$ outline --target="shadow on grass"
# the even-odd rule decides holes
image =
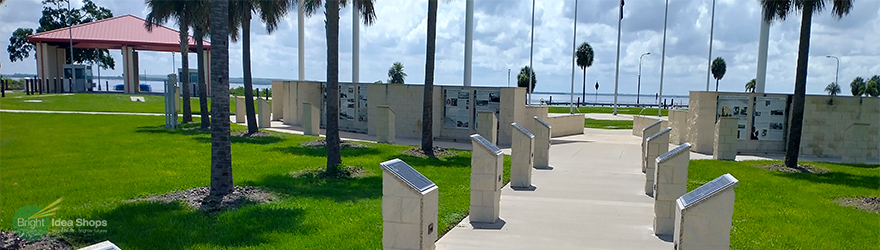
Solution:
[[[413,156],[404,154],[398,154],[388,159],[399,158],[408,164],[412,166],[428,166],[445,167],[449,167],[470,168],[471,162],[471,158],[463,156],[460,154],[452,156],[448,156],[440,158],[418,157]]]
[[[253,186],[258,186],[278,194],[294,197],[305,197],[322,199],[327,198],[332,199],[337,202],[352,202],[363,199],[368,199],[377,198],[382,196],[382,177],[377,175],[354,178],[347,178],[331,179],[318,177],[314,175],[307,175],[293,176],[289,174],[267,176],[258,181],[248,181],[244,185]]]
[[[290,154],[299,155],[317,157],[327,157],[326,149],[323,147],[295,146],[289,147],[278,147],[271,150]],[[345,147],[340,149],[341,157],[354,157],[366,155],[373,155],[381,153],[378,149],[370,147]]]
[[[775,174],[780,176],[817,183],[822,183],[836,185],[841,185],[859,188],[867,188],[872,190],[876,190],[880,189],[880,183],[876,176],[856,175],[847,173],[837,172],[831,172],[822,174],[802,173],[794,173],[776,172]]]
[[[197,247],[216,246],[221,248],[232,247],[253,247],[269,243],[269,235],[277,233],[308,234],[314,230],[303,223],[305,212],[301,209],[276,206],[245,206],[233,211],[226,211],[213,215],[209,215],[180,203],[139,202],[135,203],[125,203],[107,212],[94,215],[99,220],[106,220],[107,227],[97,229],[106,229],[106,231],[91,234],[79,232],[68,233],[67,237],[78,243],[90,244],[108,239],[124,249],[135,247],[141,249],[181,249]]]
[[[188,136],[200,143],[211,143],[211,131],[204,131],[199,129],[200,124],[195,123],[190,124],[183,124],[177,129],[166,129],[164,125],[150,126],[144,126],[136,128],[136,132],[141,133],[166,134]],[[262,145],[276,143],[282,141],[282,138],[275,136],[253,137],[230,136],[231,143],[239,143],[260,144]]]
[[[880,165],[859,164],[850,163],[835,163],[838,165],[842,165],[850,167],[859,168],[873,169],[877,169],[880,168]]]

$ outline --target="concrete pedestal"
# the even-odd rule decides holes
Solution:
[[[667,152],[669,148],[669,141],[671,129],[668,127],[654,134],[646,139],[646,154],[643,160],[646,166],[645,179],[646,179],[645,186],[645,193],[650,196],[654,196],[655,168],[656,163],[655,161],[658,156]]]
[[[512,123],[513,130],[511,150],[511,157],[510,184],[512,188],[528,188],[532,187],[531,182],[532,171],[534,162],[534,135],[516,123]]]
[[[376,121],[376,132],[377,142],[381,143],[385,143],[392,144],[395,142],[396,133],[395,128],[395,113],[389,106],[379,105],[378,104],[377,109],[378,109]]]
[[[380,164],[383,170],[382,214],[383,222],[383,236],[382,241],[383,249],[411,249],[428,250],[435,249],[435,242],[438,237],[438,219],[439,189],[435,184],[404,162],[398,159],[394,159]]]
[[[700,249],[729,249],[730,241],[730,233],[735,200],[734,188],[738,185],[738,180],[728,173],[682,196],[676,200],[676,207],[674,237],[674,247],[679,250]]]
[[[314,105],[309,102],[302,102],[302,115],[301,120],[302,122],[303,132],[305,135],[318,136],[320,133],[320,112],[318,108]]]
[[[498,130],[497,119],[494,112],[490,111],[478,111],[477,124],[477,133],[484,137],[490,142],[497,145],[497,132]]]
[[[715,134],[713,158],[717,160],[735,160],[737,152],[737,140],[738,118],[732,117],[721,117],[716,123],[715,130]]]
[[[246,105],[245,98],[243,97],[236,97],[235,100],[235,122],[238,123],[245,123],[246,121],[246,108],[245,103]]]
[[[646,148],[647,146],[646,141],[648,137],[655,134],[660,131],[662,121],[658,120],[645,127],[642,131],[642,137],[641,148],[642,150],[641,159],[645,159],[647,153]],[[646,165],[645,161],[640,161],[642,162],[641,167],[642,172],[645,173],[647,165]]]
[[[686,187],[687,183],[690,143],[685,143],[672,150],[656,158],[655,163],[657,167],[655,176],[654,195],[654,216],[653,227],[655,235],[673,235],[675,224],[674,219],[676,208],[676,200],[687,191]]]
[[[259,128],[267,128],[271,127],[271,117],[272,113],[271,106],[265,99],[257,99],[257,111],[258,115],[257,120],[257,124]]]
[[[551,126],[536,116],[534,117],[535,126],[534,127],[536,131],[532,131],[534,135],[534,168],[543,169],[551,169],[551,166],[549,164],[549,154],[551,134]]]
[[[471,136],[473,148],[471,163],[471,177],[470,182],[471,186],[470,205],[470,213],[469,218],[472,223],[495,223],[499,218],[500,199],[501,193],[503,169],[503,158],[502,151],[496,146],[477,133]]]

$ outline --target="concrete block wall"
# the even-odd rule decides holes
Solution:
[[[688,119],[687,123],[691,126],[688,131],[687,141],[691,143],[691,151],[700,153],[709,154],[713,152],[717,99],[718,94],[715,92],[691,91],[689,96]]]
[[[511,140],[513,135],[513,131],[511,126],[506,126],[505,124],[515,123],[522,124],[524,118],[525,100],[526,93],[524,88],[501,88],[501,96],[503,104],[501,105],[499,113],[499,124],[503,124],[499,128],[497,142],[499,146],[511,146],[512,144]],[[511,100],[511,102],[507,102],[507,100]]]
[[[550,140],[552,133],[552,127],[541,119],[537,117],[533,117],[532,126],[534,130],[527,130],[534,134],[534,168],[546,169],[551,168],[549,161]]]
[[[383,220],[383,249],[434,249],[439,229],[437,226],[439,189],[435,186],[419,193],[387,170],[383,170],[382,216]]]
[[[546,122],[551,125],[553,129],[551,137],[558,137],[579,134],[584,134],[584,115],[561,115],[559,116],[550,116],[545,119]]]
[[[738,118],[732,117],[720,117],[716,124],[716,131],[713,148],[713,159],[720,160],[735,160],[737,153],[737,132]]]
[[[655,159],[655,163],[657,167],[655,172],[654,199],[654,215],[653,228],[656,235],[673,235],[675,226],[676,200],[687,192],[687,182],[689,159],[689,151],[691,146],[688,142],[681,145]]]
[[[671,128],[665,128],[646,139],[645,156],[644,161],[646,166],[645,177],[646,177],[645,188],[645,193],[650,196],[654,196],[655,169],[657,157],[667,152],[669,148],[669,137]]]
[[[376,134],[377,142],[382,143],[386,143],[391,144],[395,143],[396,131],[395,126],[396,119],[394,111],[390,107],[383,105],[378,105],[377,108],[378,112],[377,112],[375,117],[376,129]]]
[[[302,109],[301,115],[302,114],[301,120],[302,122],[303,132],[305,135],[318,136],[320,133],[320,109],[316,106],[308,102],[303,102],[300,106]]]
[[[661,121],[661,127],[669,127],[668,121],[664,120],[659,117],[653,116],[633,116],[633,128],[632,132],[634,136],[643,137],[643,129],[659,120]]]
[[[257,122],[259,128],[266,128],[271,127],[271,118],[272,112],[270,104],[265,99],[257,98]]]
[[[244,97],[236,97],[235,100],[235,122],[238,123],[242,123],[246,122],[246,108],[245,106],[246,102]]]
[[[516,123],[512,123],[511,126],[514,132],[513,139],[513,144],[511,147],[511,158],[510,183],[511,187],[522,188],[526,188],[531,187],[531,177],[534,164],[534,135],[520,126]]]
[[[486,111],[479,111],[478,114],[477,133],[481,135],[495,145],[497,143],[498,125],[497,119],[494,112]]]
[[[863,123],[856,123],[846,129],[843,147],[843,152],[842,161],[846,163],[866,163],[871,151],[876,151],[876,149],[871,150],[870,143],[870,137],[865,135],[870,134],[870,125]]]
[[[642,172],[645,173],[647,165],[645,160],[647,157],[646,152],[647,154],[647,138],[659,132],[662,125],[662,122],[659,120],[655,120],[650,124],[641,129],[642,130],[641,135],[642,138],[640,146],[641,146],[641,154],[640,159]]]
[[[689,208],[683,208],[680,203],[677,203],[675,211],[674,245],[675,249],[682,250],[688,250],[692,249],[697,250],[729,249],[730,241],[730,233],[734,208],[735,194],[733,188],[728,188],[704,201]]]
[[[300,118],[299,110],[296,109],[299,105],[297,95],[297,82],[283,82],[283,92],[285,93],[282,100],[276,100],[272,103],[279,103],[284,106],[281,110],[283,114],[282,116],[283,124],[290,125],[301,125]]]
[[[803,128],[800,153],[804,155],[813,155],[821,157],[845,157],[848,153],[846,149],[846,134],[853,124],[867,124],[867,131],[862,135],[867,153],[866,159],[871,158],[875,159],[879,157],[878,146],[880,139],[880,98],[841,97],[815,96],[806,96]],[[829,99],[833,99],[833,104],[828,104]]]
[[[670,143],[677,144],[682,144],[687,142],[687,137],[689,126],[687,119],[687,110],[668,110],[668,124],[672,129],[670,132]]]
[[[478,135],[471,136],[473,147],[473,151],[471,160],[470,199],[470,205],[469,218],[471,222],[482,223],[495,223],[499,218],[502,181],[503,167],[503,154],[496,146],[486,141],[485,144],[479,141],[485,139]]]
[[[378,112],[377,105],[384,105],[390,107],[395,113],[395,128],[396,137],[401,138],[420,139],[422,127],[424,86],[420,85],[392,84],[367,84],[368,98],[368,114],[374,114]],[[442,95],[441,87],[435,86],[433,90],[434,101],[433,106],[433,134],[435,138],[440,136],[444,106]],[[368,135],[376,135],[377,123],[368,119]]]
[[[273,97],[272,114],[272,120],[278,121],[283,119],[284,110],[284,104],[286,100],[286,96],[287,90],[282,81],[272,81],[272,93]]]

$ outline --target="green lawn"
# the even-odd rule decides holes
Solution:
[[[730,173],[740,181],[735,189],[736,198],[731,235],[731,249],[876,249],[880,244],[880,215],[839,205],[833,200],[838,197],[875,196],[880,195],[880,166],[831,164],[823,163],[805,163],[827,169],[831,172],[822,174],[788,173],[760,169],[752,166],[771,164],[775,161],[756,161],[736,162],[705,160],[690,161],[688,181],[688,190],[692,190],[701,185],[726,173]]]
[[[597,119],[585,118],[584,127],[587,128],[610,129],[633,129],[633,120],[607,120]]]
[[[657,114],[657,108],[647,108],[642,111],[642,108],[628,107],[618,107],[618,114],[625,114],[636,115],[640,114],[655,115]],[[607,113],[609,114],[613,113],[614,107],[603,107],[583,106],[578,109],[576,106],[575,113]],[[548,112],[551,113],[570,113],[570,108],[566,106],[550,106]],[[663,108],[662,112],[662,116],[668,116],[668,110]]]
[[[368,169],[368,176],[353,179],[329,180],[291,176],[291,172],[324,166],[325,150],[299,146],[301,142],[319,138],[271,132],[272,137],[250,138],[233,137],[232,150],[234,184],[262,187],[278,194],[278,200],[272,203],[248,206],[210,216],[184,205],[125,201],[130,199],[209,185],[210,166],[210,134],[191,129],[165,130],[163,117],[117,115],[39,114],[0,113],[0,136],[2,171],[0,175],[0,230],[11,231],[11,218],[18,208],[30,204],[44,207],[61,197],[65,198],[53,218],[70,219],[107,220],[106,232],[93,234],[54,232],[79,246],[109,239],[124,249],[217,249],[224,248],[247,249],[381,249],[382,231],[381,204],[382,180],[379,162],[400,157],[440,186],[439,229],[444,233],[469,213],[470,151],[436,160],[418,158],[400,154],[410,146],[365,143],[368,147],[342,149],[343,164]],[[505,157],[505,183],[509,177],[509,157]],[[240,131],[245,127],[233,125],[233,130]]]
[[[155,113],[164,113],[164,97],[156,95],[116,94],[55,94],[33,95],[29,96],[22,93],[13,93],[4,98],[0,98],[0,109],[19,110],[40,110],[63,111],[79,111],[112,112]],[[190,98],[191,107],[193,114],[200,114],[199,98]],[[134,102],[130,100],[130,96],[139,96],[144,97],[145,102]],[[230,105],[230,112],[234,114],[235,107],[233,99]],[[26,102],[26,100],[40,100],[43,102]],[[210,108],[210,97],[207,102]]]

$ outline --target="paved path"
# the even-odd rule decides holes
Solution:
[[[59,114],[82,114],[105,115],[131,115],[152,116],[164,116],[164,113],[142,113],[120,112],[102,112],[80,111],[59,111],[37,110],[10,110],[2,109],[0,112],[13,113],[37,113],[48,114],[52,113]],[[182,114],[177,115],[182,117]],[[199,115],[194,115],[195,117]]]

